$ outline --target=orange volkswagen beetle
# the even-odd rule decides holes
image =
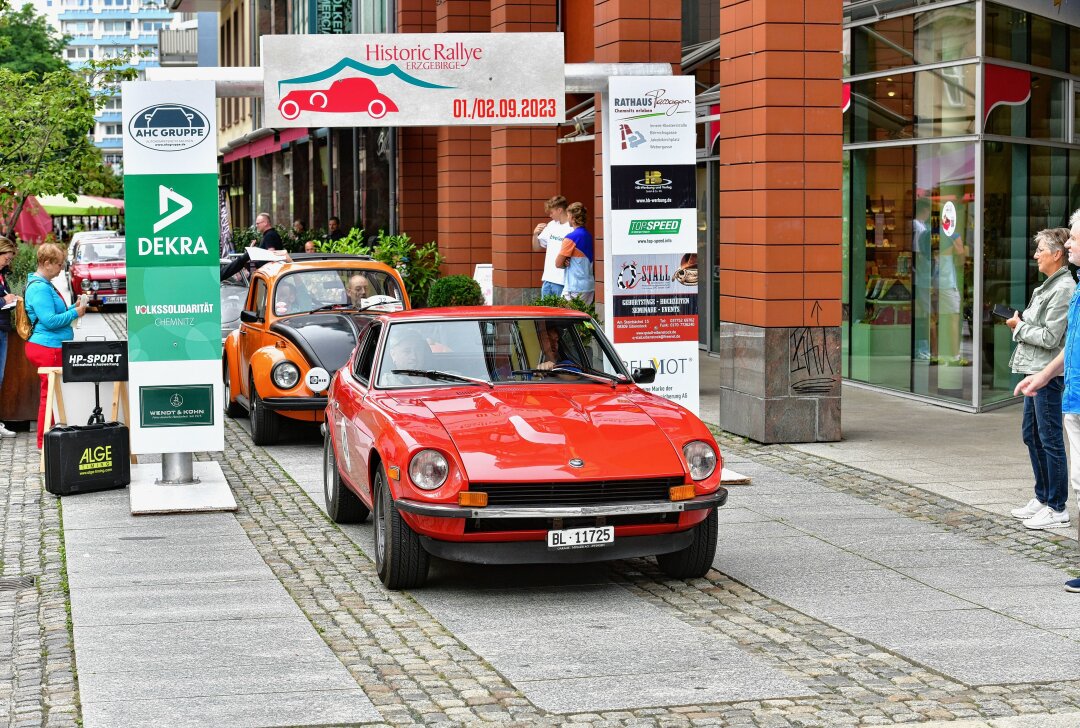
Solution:
[[[296,254],[291,262],[265,264],[253,275],[239,327],[227,336],[223,349],[224,404],[227,417],[249,414],[253,440],[259,446],[276,442],[282,417],[313,423],[323,421],[331,375],[348,360],[360,333],[374,314],[403,310],[410,304],[398,271],[367,256],[310,254]]]

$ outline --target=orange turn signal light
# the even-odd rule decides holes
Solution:
[[[695,486],[691,484],[692,485],[686,485],[676,486],[669,489],[669,496],[671,501],[678,501],[692,499],[695,495]]]
[[[460,506],[481,507],[485,507],[488,503],[488,494],[484,492],[463,491],[458,494],[458,503]]]

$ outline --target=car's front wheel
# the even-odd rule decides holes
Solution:
[[[403,520],[393,501],[382,464],[380,462],[375,478],[373,500],[374,504],[375,550],[376,568],[380,578],[386,587],[395,590],[418,588],[426,581],[429,565],[429,556],[420,542],[419,537]]]
[[[244,413],[243,407],[234,399],[231,389],[231,380],[227,356],[223,356],[223,398],[225,415],[230,418],[236,418],[241,417]]]
[[[253,380],[252,379],[251,390],[251,395],[249,403],[249,414],[253,444],[258,445],[272,445],[277,442],[279,430],[280,420],[277,413],[267,408],[262,402],[259,396]]]
[[[357,496],[343,484],[337,464],[331,435],[328,429],[324,436],[323,469],[324,492],[327,514],[336,523],[360,523],[365,521],[369,514],[369,510]]]
[[[656,555],[659,568],[667,575],[678,579],[701,578],[711,569],[716,550],[718,533],[718,510],[714,508],[706,519],[693,528],[693,540],[687,547],[675,552]]]

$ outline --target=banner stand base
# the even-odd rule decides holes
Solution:
[[[164,514],[227,511],[237,511],[237,505],[220,465],[216,462],[193,462],[193,473],[200,482],[180,485],[165,485],[157,484],[162,472],[160,464],[132,465],[129,492],[130,513],[134,515]]]

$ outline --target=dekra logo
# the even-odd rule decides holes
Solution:
[[[194,239],[187,236],[157,236],[157,234],[187,216],[194,209],[191,200],[163,185],[159,185],[159,213],[162,217],[153,224],[154,238],[138,237],[138,255],[143,256],[152,255],[156,256],[209,254],[204,237],[199,236]],[[171,203],[175,203],[178,207],[170,212]]]
[[[644,235],[656,233],[670,233],[674,234],[679,232],[681,228],[681,219],[670,219],[632,220],[630,222],[628,234],[633,235]]]

